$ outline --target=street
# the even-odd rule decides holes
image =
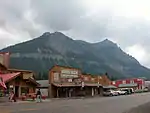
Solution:
[[[135,107],[137,107],[140,105],[150,102],[150,93],[145,93],[141,94],[136,94],[125,96],[107,97],[97,97],[91,98],[73,99],[53,99],[47,102],[39,103],[32,103],[34,102],[26,103],[10,103],[0,104],[0,113],[123,113]]]

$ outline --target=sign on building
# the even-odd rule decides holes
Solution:
[[[78,71],[74,70],[70,70],[64,69],[65,70],[61,70],[61,78],[77,78],[78,76]]]
[[[82,80],[81,84],[82,88],[85,86],[84,82]]]
[[[54,81],[57,82],[59,81],[59,73],[54,73]]]

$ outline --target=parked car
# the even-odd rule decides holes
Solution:
[[[126,91],[126,94],[130,94],[134,93],[133,89],[131,88],[127,88],[125,89],[121,89],[121,91]]]
[[[117,91],[119,95],[126,95],[127,93],[127,91],[125,91],[117,90],[116,93]]]
[[[118,96],[120,94],[116,91],[112,90],[106,90],[108,91],[104,91],[103,94],[105,96]]]

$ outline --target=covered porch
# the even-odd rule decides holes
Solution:
[[[14,91],[16,96],[17,97],[21,97],[23,95],[27,95],[31,93],[35,93],[36,87],[38,85],[39,85],[35,80],[31,78],[25,79],[23,79],[23,77],[21,73],[19,71],[18,73],[14,73],[0,74],[0,77],[2,77],[4,83],[5,83],[7,90],[6,88],[5,92],[8,93],[12,91]]]
[[[50,85],[50,91],[51,89],[50,96],[52,98],[61,98],[76,97],[82,95],[81,85],[75,85],[70,83],[64,84],[54,83]]]

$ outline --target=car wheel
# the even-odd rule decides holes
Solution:
[[[110,94],[111,98],[113,95],[114,94]]]

